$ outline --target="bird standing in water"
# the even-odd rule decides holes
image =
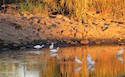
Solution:
[[[54,48],[54,44],[53,41],[49,47],[49,49],[53,49]]]
[[[57,53],[59,49],[59,47],[55,48],[57,49],[50,49],[50,52],[53,53]]]

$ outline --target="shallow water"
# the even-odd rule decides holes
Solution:
[[[50,54],[50,53],[49,49],[34,50],[35,49],[30,50],[26,50],[22,51],[21,50],[17,51],[9,51],[0,53],[0,77],[120,77],[125,75],[125,53],[122,53],[124,54],[120,56],[120,60],[117,56],[118,51],[122,48],[125,48],[125,46],[85,46],[82,46],[78,47],[70,47],[60,48],[57,54]],[[95,63],[91,68],[88,67],[87,54],[88,54]],[[79,60],[83,61],[81,65],[76,62],[75,60],[75,56],[77,56]]]

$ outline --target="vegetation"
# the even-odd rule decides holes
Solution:
[[[69,15],[71,17],[76,17],[81,19],[83,17],[87,14],[92,16],[92,12],[100,14],[110,14],[111,16],[118,17],[124,16],[125,4],[125,0],[27,0],[23,1],[25,0],[19,0],[21,1],[16,0],[17,2],[21,2],[21,11],[26,11],[36,14],[36,13],[39,14],[44,14],[42,13],[46,14],[53,13],[55,14],[59,13],[57,14]]]

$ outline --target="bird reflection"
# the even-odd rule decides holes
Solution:
[[[118,57],[118,59],[123,65],[123,57]]]
[[[50,53],[51,58],[52,57],[55,57],[59,54],[55,53]]]
[[[119,56],[123,55],[124,51],[124,49],[122,47],[121,50],[118,51],[117,56]]]
[[[117,55],[117,59],[122,63],[123,63],[123,57],[124,49],[122,48],[118,51]]]
[[[88,53],[87,55],[87,71],[94,71],[94,66],[95,62],[93,61],[89,55]]]
[[[38,51],[30,51],[26,53],[28,53],[38,55],[40,55],[40,50],[36,50]]]
[[[80,66],[76,68],[75,69],[75,73],[76,73],[80,72],[81,68],[81,66]]]

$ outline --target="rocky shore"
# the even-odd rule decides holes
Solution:
[[[48,45],[52,42],[54,42],[58,45],[79,45],[98,44],[124,44],[125,42],[125,25],[124,21],[120,20],[107,19],[103,18],[89,18],[87,21],[87,23],[82,23],[77,21],[77,20],[70,19],[67,17],[62,15],[58,15],[40,16],[35,16],[31,14],[22,14],[18,13],[14,14],[6,13],[7,14],[0,13],[0,49],[4,48],[5,47],[14,48],[18,48],[22,46],[27,46],[31,47],[36,44],[44,44]]]

